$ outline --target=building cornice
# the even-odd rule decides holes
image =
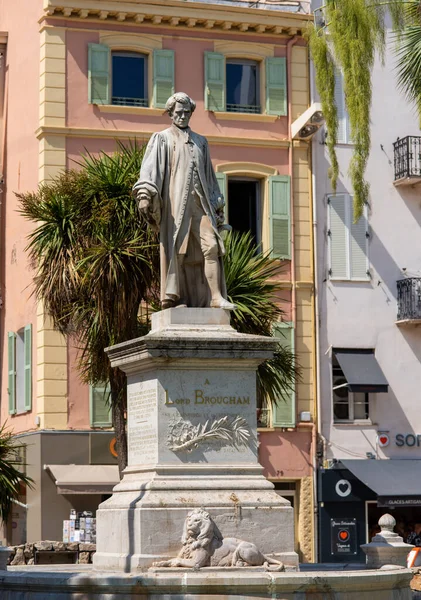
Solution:
[[[100,129],[79,127],[41,126],[35,132],[36,137],[40,140],[49,135],[82,138],[131,139],[135,139],[147,141],[155,131],[128,130]],[[263,138],[255,138],[207,135],[209,143],[217,145],[283,148],[289,148],[290,142],[285,138],[271,138],[267,139]]]
[[[56,17],[74,20],[113,22],[124,22],[134,24],[144,24],[169,27],[196,28],[204,31],[215,30],[277,35],[295,35],[301,33],[310,19],[312,15],[283,12],[278,10],[254,9],[232,6],[194,2],[187,3],[181,0],[142,0],[44,0],[44,17]]]

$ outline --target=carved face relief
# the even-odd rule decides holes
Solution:
[[[189,103],[184,103],[176,102],[171,118],[174,124],[178,127],[182,129],[187,128],[192,114],[191,108]]]

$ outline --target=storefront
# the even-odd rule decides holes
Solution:
[[[33,480],[34,484],[32,488],[23,488],[18,502],[13,505],[12,515],[5,534],[4,542],[13,545],[44,540],[60,541],[63,536],[63,521],[68,520],[72,510],[76,515],[85,511],[94,517],[99,504],[112,493],[113,488],[119,481],[114,432],[97,431],[45,431],[24,434],[16,438],[24,445],[27,451],[22,455],[22,463],[26,465],[26,472]]]
[[[391,513],[396,520],[396,531],[405,539],[414,528],[416,523],[421,522],[421,460],[347,460],[343,459],[335,464],[329,469],[323,469],[319,471],[318,483],[320,562],[365,562],[365,556],[359,545],[369,542],[378,531],[378,520],[384,513]]]

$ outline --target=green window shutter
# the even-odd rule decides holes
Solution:
[[[101,44],[89,44],[88,49],[88,101],[92,104],[110,104],[110,94],[111,53],[109,47]]]
[[[273,176],[269,178],[269,217],[270,239],[270,246],[272,250],[272,257],[276,258],[291,259],[291,253],[290,201],[290,176]]]
[[[107,428],[112,426],[111,406],[109,402],[110,392],[110,385],[104,385],[90,386],[90,423],[91,427],[100,427]]]
[[[368,247],[369,235],[368,228],[367,207],[365,207],[363,214],[358,221],[359,222],[354,223],[353,214],[353,202],[349,201],[350,221],[351,225],[350,230],[350,275],[351,279],[362,280],[366,280],[370,278],[369,274]]]
[[[225,218],[225,223],[228,223],[228,206],[227,183],[227,178],[225,173],[216,173],[216,178],[218,182],[219,188],[224,198],[225,202],[224,212]]]
[[[287,115],[287,87],[286,64],[286,59],[282,57],[272,57],[270,58],[266,58],[266,113],[281,116]]]
[[[173,95],[175,91],[174,78],[175,80],[174,55],[174,51],[170,50],[154,50],[153,55],[153,104],[155,108],[164,108],[169,97]]]
[[[205,52],[205,89],[204,93],[205,105],[205,109],[211,111],[226,111],[225,88],[225,55],[213,52]]]
[[[24,327],[24,407],[25,411],[30,411],[32,408],[32,325],[30,324]]]
[[[330,196],[328,200],[328,205],[329,221],[328,228],[329,250],[329,275],[331,279],[349,279],[349,261],[348,244],[349,246],[348,216],[349,212],[347,198],[346,194],[339,194],[334,196]]]
[[[8,410],[9,414],[16,414],[16,334],[13,332],[8,332],[8,400]]]
[[[272,427],[294,427],[296,423],[295,390],[293,389],[289,391],[286,391],[279,400],[277,404],[272,406]],[[280,345],[290,348],[293,353],[294,351],[294,330],[293,323],[282,322],[275,325],[274,330],[274,336],[279,338]]]

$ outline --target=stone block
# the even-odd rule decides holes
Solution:
[[[53,550],[57,552],[58,552],[66,550],[66,544],[63,542],[53,542]]]
[[[77,542],[70,542],[65,544],[65,549],[69,551],[77,551],[79,547],[79,543]]]
[[[34,556],[34,545],[32,544],[26,544],[24,548],[24,557],[28,559]]]
[[[90,562],[90,552],[80,552],[79,554],[79,558],[78,563],[81,564],[89,564]]]
[[[79,551],[88,552],[95,552],[96,548],[96,544],[94,543],[79,543]]]
[[[39,541],[41,542],[36,542],[34,545],[35,549],[39,551],[49,551],[53,550],[53,542],[51,541]]]
[[[19,547],[17,549],[14,557],[10,564],[14,566],[19,565],[25,565],[26,563],[24,553],[24,548]]]

